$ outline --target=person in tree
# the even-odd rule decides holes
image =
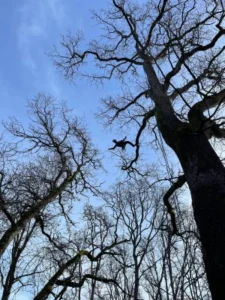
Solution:
[[[115,139],[113,139],[113,142],[116,144],[112,147],[108,149],[111,150],[113,150],[118,147],[121,148],[123,149],[121,150],[125,150],[126,145],[128,144],[132,146],[132,147],[136,147],[135,146],[132,142],[126,140],[127,137],[125,135],[125,138],[119,141],[118,141]]]

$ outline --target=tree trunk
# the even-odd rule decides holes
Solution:
[[[209,286],[214,300],[220,300],[225,299],[225,169],[219,158],[203,133],[190,133],[181,135],[177,138],[172,147],[179,159],[185,173],[192,197],[192,202],[195,220],[201,237],[203,257],[205,264]]]
[[[135,276],[134,291],[134,300],[138,300],[139,298],[139,272],[137,269],[135,272]]]

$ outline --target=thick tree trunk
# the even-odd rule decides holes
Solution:
[[[184,170],[190,190],[192,196],[194,215],[201,238],[203,255],[209,285],[212,295],[213,300],[221,300],[225,299],[225,169],[219,158],[203,133],[191,133],[182,135],[178,138],[172,147],[176,153]]]
[[[140,52],[140,56],[143,60],[143,66],[151,88],[151,97],[155,104],[155,115],[158,127],[165,141],[176,153],[182,166],[192,195],[194,215],[200,235],[202,244],[203,254],[209,286],[212,294],[213,300],[221,300],[225,299],[225,169],[219,158],[211,146],[204,133],[201,128],[198,118],[198,110],[192,110],[194,115],[189,115],[190,123],[182,123],[176,116],[170,100],[163,87],[159,81],[148,55]]]

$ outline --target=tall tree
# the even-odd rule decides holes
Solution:
[[[116,120],[120,121],[121,126],[128,124],[135,132],[135,142],[129,144],[135,146],[134,158],[124,159],[123,169],[131,169],[138,160],[143,134],[149,126],[155,134],[161,134],[165,143],[173,150],[182,167],[184,174],[172,188],[171,192],[187,181],[191,194],[195,220],[200,234],[205,265],[210,289],[214,300],[223,299],[225,292],[225,224],[224,220],[225,210],[225,171],[223,163],[209,139],[214,138],[220,141],[225,135],[225,131],[223,127],[223,109],[225,100],[224,79],[224,70],[225,66],[224,55],[224,40],[225,30],[224,25],[225,9],[223,0],[183,0],[149,0],[137,2],[125,0],[112,0],[108,10],[103,10],[99,13],[93,13],[103,32],[100,39],[91,41],[88,45],[80,45],[83,37],[79,34],[75,37],[67,36],[62,40],[63,52],[53,52],[53,58],[56,64],[68,79],[73,79],[78,73],[92,79],[102,81],[115,78],[121,81],[120,94],[102,101],[106,108],[103,112],[109,125]],[[94,62],[98,71],[94,75],[85,70],[87,61]],[[165,202],[172,218],[174,212],[167,198]],[[128,144],[124,146],[115,142],[115,148],[125,148]]]
[[[117,259],[120,264],[121,268],[124,272],[124,279],[128,274],[129,284],[125,285],[124,288],[131,296],[135,300],[142,298],[141,287],[141,279],[143,276],[143,270],[146,266],[143,267],[145,258],[152,248],[155,241],[155,237],[158,232],[157,227],[159,228],[161,224],[157,224],[157,216],[160,212],[161,204],[157,196],[159,196],[156,189],[150,187],[146,181],[142,180],[133,180],[131,181],[121,182],[114,186],[111,191],[106,194],[104,198],[107,204],[114,216],[119,222],[121,229],[127,237],[130,242],[129,246],[124,248],[121,252],[123,255]],[[130,264],[130,268],[126,266]],[[128,261],[126,265],[126,260]]]
[[[74,195],[80,195],[85,192],[97,192],[97,187],[92,178],[94,171],[98,169],[101,164],[97,156],[98,152],[92,145],[90,138],[84,128],[79,124],[79,120],[71,115],[71,111],[64,105],[60,106],[55,103],[53,98],[40,93],[39,95],[29,102],[29,116],[32,122],[27,129],[18,121],[14,119],[5,125],[7,130],[14,138],[14,143],[10,143],[6,141],[1,141],[0,172],[0,213],[5,220],[0,230],[1,235],[0,240],[0,258],[17,234],[24,230],[31,220],[38,218],[41,212],[53,202],[59,203],[62,207],[62,201],[70,201],[74,199]]]

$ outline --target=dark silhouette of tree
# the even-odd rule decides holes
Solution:
[[[204,267],[201,254],[200,242],[191,214],[185,210],[180,210],[179,217],[177,221],[182,230],[182,235],[173,235],[170,229],[170,221],[164,205],[161,200],[163,191],[155,185],[153,186],[145,180],[136,180],[132,179],[117,183],[108,190],[103,196],[109,213],[118,223],[119,230],[118,235],[122,233],[129,241],[115,247],[114,250],[118,255],[114,256],[105,256],[97,273],[105,278],[110,278],[119,284],[122,291],[114,284],[109,284],[105,287],[99,282],[93,294],[95,300],[105,299],[110,300],[168,299],[172,300],[181,299],[210,299],[208,286]],[[101,211],[102,208],[95,207],[96,211]]]
[[[208,288],[200,254],[199,238],[195,231],[192,219],[187,212],[180,212],[177,219],[177,224],[182,230],[182,235],[172,235],[169,217],[166,212],[166,208],[161,200],[164,190],[157,187],[157,183],[151,184],[144,180],[133,179],[117,183],[105,192],[100,193],[102,206],[85,205],[81,218],[72,221],[70,198],[65,197],[48,205],[17,234],[1,258],[0,272],[1,300],[8,300],[12,295],[17,296],[19,292],[26,291],[33,295],[32,299],[46,299],[50,297],[57,299],[79,299],[108,300],[171,299],[203,299],[208,293]],[[4,225],[4,219],[0,223],[2,230]]]
[[[125,235],[130,242],[128,247],[121,248],[121,258],[117,257],[117,262],[120,262],[121,268],[124,272],[124,277],[129,276],[129,284],[125,285],[124,287],[134,300],[137,300],[141,298],[141,278],[143,277],[144,261],[147,253],[149,253],[154,242],[153,241],[158,232],[156,228],[156,217],[160,210],[160,201],[157,201],[157,194],[156,190],[150,188],[147,182],[143,180],[133,181],[129,182],[121,182],[114,186],[110,192],[106,194],[104,198],[108,206],[112,212],[115,218],[119,220],[119,223]],[[128,265],[133,266],[129,268],[126,265],[126,260]]]
[[[94,80],[101,82],[115,78],[121,81],[120,95],[112,96],[102,101],[105,107],[100,115],[105,116],[108,126],[118,120],[121,127],[127,125],[135,134],[135,151],[134,156],[123,160],[123,169],[133,170],[140,155],[140,148],[143,135],[149,129],[158,140],[162,136],[164,143],[172,149],[179,161],[191,193],[195,221],[199,230],[207,276],[213,300],[224,299],[225,289],[225,223],[224,219],[225,211],[225,171],[222,159],[217,154],[215,145],[222,145],[221,140],[225,137],[223,109],[225,100],[224,79],[225,60],[224,62],[225,9],[223,0],[196,0],[179,1],[167,0],[157,1],[151,0],[138,3],[129,0],[112,0],[108,10],[104,10],[99,13],[94,12],[94,16],[101,27],[104,31],[99,41],[95,40],[86,45],[82,44],[82,36],[65,36],[62,41],[63,51],[51,54],[56,65],[68,79],[73,80],[76,74],[80,74]],[[90,63],[92,57],[97,70],[93,75],[85,70],[87,59]],[[210,140],[217,139],[214,145]]]
[[[5,125],[6,129],[14,138],[14,143],[1,140],[0,175],[0,196],[1,216],[4,221],[0,230],[1,234],[0,241],[0,256],[2,256],[9,245],[20,232],[24,230],[31,220],[40,220],[40,214],[47,206],[54,202],[69,201],[76,195],[88,192],[98,193],[97,186],[94,182],[94,171],[102,166],[97,156],[98,152],[92,145],[90,138],[84,128],[79,124],[79,120],[72,116],[70,111],[65,105],[61,107],[55,103],[52,97],[40,94],[29,103],[29,115],[31,123],[28,129],[25,129],[21,123],[15,119]]]

